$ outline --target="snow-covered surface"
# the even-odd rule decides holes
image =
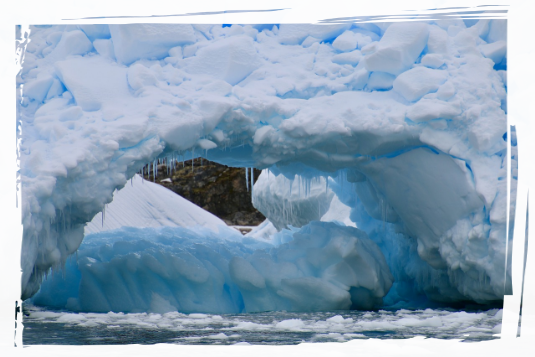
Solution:
[[[259,239],[249,238],[230,228],[217,233],[203,226],[190,229],[178,227],[144,228],[125,228],[88,235],[80,247],[75,258],[67,262],[64,273],[51,275],[42,283],[40,291],[32,298],[34,304],[76,311],[113,312],[163,312],[176,311],[185,312],[234,313],[272,311],[323,311],[355,309],[369,309],[380,306],[392,283],[392,276],[379,247],[358,229],[325,222],[312,222],[296,233],[288,243],[276,246]]]
[[[22,125],[21,159],[23,235],[22,254],[22,297],[34,295],[47,271],[64,263],[82,242],[84,224],[92,220],[139,169],[159,156],[203,156],[228,165],[264,168],[306,184],[341,176],[355,191],[337,191],[338,200],[353,208],[350,217],[361,230],[370,217],[370,237],[379,242],[378,228],[383,226],[404,241],[404,254],[394,249],[399,240],[386,239],[381,249],[394,273],[414,279],[423,271],[433,271],[435,279],[414,280],[429,296],[440,296],[434,285],[447,287],[448,299],[486,302],[504,298],[507,188],[506,171],[506,55],[503,50],[506,33],[505,20],[480,20],[469,28],[462,20],[369,25],[349,24],[320,26],[283,24],[259,30],[253,26],[119,25],[33,27],[19,81],[24,87],[19,114]],[[412,263],[422,267],[408,273]],[[307,222],[295,216],[290,221]]]
[[[159,227],[163,226],[178,227],[189,227],[200,226],[207,227],[217,232],[221,227],[228,228],[222,220],[162,186],[143,179],[139,175],[135,175],[130,183],[114,193],[113,200],[106,208],[103,220],[102,213],[95,216],[92,221],[87,224],[84,231],[85,235],[117,229],[123,227]]]

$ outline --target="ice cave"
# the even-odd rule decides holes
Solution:
[[[423,22],[378,23],[239,25],[140,24],[31,26],[18,79],[17,106],[21,128],[20,165],[22,204],[22,298],[37,305],[86,312],[229,313],[275,311],[371,310],[382,306],[419,307],[472,303],[490,306],[501,302],[510,285],[507,255],[506,208],[514,205],[517,175],[516,135],[507,125],[507,20],[467,21],[452,19]],[[140,176],[166,162],[166,170],[198,156],[232,167],[245,167],[253,204],[268,219],[245,237],[208,212]],[[250,168],[263,170],[254,185]],[[507,164],[507,144],[511,146],[510,168]],[[506,193],[510,176],[511,201]]]

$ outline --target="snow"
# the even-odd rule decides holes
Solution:
[[[398,75],[409,69],[422,52],[427,43],[429,35],[429,28],[428,24],[415,22],[416,23],[395,23],[389,26],[381,39],[376,45],[372,53],[367,56],[365,64],[366,68],[370,71],[380,71],[389,73],[393,75]]]
[[[109,31],[114,48],[114,52],[119,63],[128,65],[139,59],[162,58],[166,57],[170,48],[180,45],[192,44],[196,41],[194,29],[191,25],[183,24],[123,24],[121,25],[109,25]],[[91,25],[95,27],[100,25]]]
[[[85,235],[118,229],[122,227],[189,227],[200,226],[209,228],[215,231],[228,229],[225,223],[220,219],[164,187],[143,179],[139,175],[135,175],[130,183],[126,184],[124,188],[115,192],[113,200],[106,208],[105,220],[101,214],[97,214],[86,226],[84,231]]]
[[[404,97],[407,101],[415,102],[428,93],[435,92],[439,89],[440,85],[444,83],[448,77],[447,72],[442,70],[436,70],[424,67],[416,67],[403,73],[396,78],[393,83],[393,89]]]
[[[468,29],[462,21],[445,21],[368,24],[243,26],[150,24],[47,26],[33,27],[18,83],[24,87],[20,98],[22,210],[22,298],[33,296],[50,270],[59,271],[84,240],[84,225],[99,216],[114,197],[142,167],[159,159],[203,157],[231,166],[270,170],[269,178],[263,172],[252,190],[253,203],[266,212],[273,227],[257,233],[277,248],[294,241],[299,228],[321,220],[337,221],[364,230],[377,245],[389,268],[375,267],[393,275],[396,282],[384,300],[392,304],[409,304],[419,293],[432,300],[491,302],[503,299],[507,193],[506,124],[507,92],[506,21],[482,19]],[[298,284],[280,283],[286,303],[301,308],[347,306],[351,299],[371,301],[360,289],[348,293],[334,277],[346,268],[329,269],[330,281],[306,273]],[[243,299],[253,308],[282,307],[253,295]],[[300,296],[314,290],[327,292],[325,300],[300,301]],[[262,286],[257,278],[237,276],[244,286]],[[107,209],[110,225],[117,210]],[[167,223],[181,221],[171,214]]]

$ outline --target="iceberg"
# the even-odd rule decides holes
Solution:
[[[506,21],[482,19],[468,26],[462,21],[411,22],[368,26],[363,24],[253,26],[133,24],[125,25],[34,26],[18,79],[19,120],[21,124],[22,240],[22,299],[36,297],[45,276],[66,271],[80,278],[80,288],[93,290],[95,305],[86,305],[74,295],[71,305],[83,309],[147,310],[154,306],[217,311],[263,311],[269,309],[371,308],[383,300],[389,305],[414,300],[419,293],[434,301],[491,303],[502,299],[511,274],[506,268],[507,148]],[[266,169],[252,191],[253,201],[270,219],[262,232],[272,236],[267,243],[253,236],[242,238],[235,253],[212,255],[192,279],[205,279],[199,287],[184,277],[189,304],[164,287],[148,289],[156,295],[132,301],[130,307],[112,307],[112,294],[131,294],[138,281],[161,281],[157,279],[135,279],[119,293],[99,280],[108,268],[118,273],[128,270],[127,254],[141,271],[155,273],[161,250],[170,263],[175,247],[166,252],[157,237],[192,243],[197,240],[227,248],[227,232],[182,226],[179,212],[165,221],[148,228],[118,228],[131,223],[108,214],[110,230],[84,236],[114,197],[148,163],[157,168],[157,160],[181,160],[202,157],[230,166]],[[140,243],[129,254],[119,250],[105,257],[90,249],[91,241],[113,247],[129,234]],[[316,250],[314,262],[328,264],[309,269],[296,263]],[[218,307],[211,299],[222,292],[221,285],[228,285],[226,307]],[[324,241],[315,243],[315,230],[325,229]],[[257,242],[274,245],[269,254],[257,247]],[[202,289],[215,289],[202,300],[195,300]],[[79,257],[76,264],[67,259],[76,251]],[[371,281],[363,283],[363,271],[368,271]],[[511,175],[511,187],[516,187],[517,176]],[[296,268],[281,269],[280,264],[292,264]],[[518,165],[513,154],[511,167]]]

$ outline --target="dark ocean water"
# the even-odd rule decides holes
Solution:
[[[195,314],[183,314],[176,312],[161,314],[133,313],[77,313],[47,310],[30,305],[23,305],[23,345],[99,345],[122,344],[232,344],[241,343],[275,345],[290,345],[305,342],[342,342],[354,339],[378,338],[383,339],[400,339],[418,336],[442,339],[459,339],[465,341],[481,341],[499,338],[501,327],[502,310],[496,309],[471,312],[456,310],[441,310],[437,309],[388,311],[384,310],[366,312],[353,311],[313,312],[308,313],[280,312],[227,315]]]

